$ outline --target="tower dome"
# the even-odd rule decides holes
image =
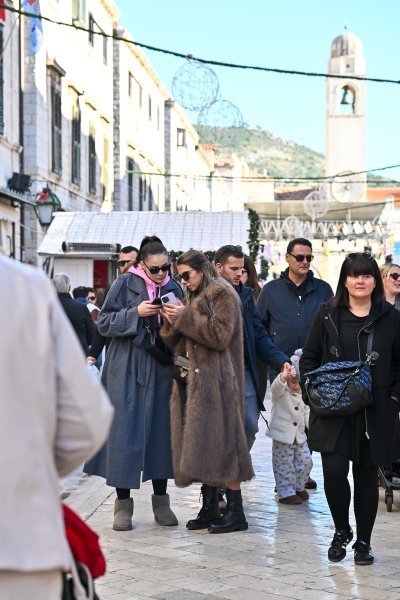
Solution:
[[[331,58],[334,58],[344,56],[362,56],[362,43],[359,37],[353,33],[346,30],[344,33],[336,37],[333,41],[331,45]]]

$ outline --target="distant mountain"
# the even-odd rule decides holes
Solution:
[[[214,141],[217,145],[216,156],[227,157],[234,155],[244,158],[251,170],[261,175],[280,178],[288,178],[281,182],[290,184],[290,178],[317,177],[323,177],[325,156],[295,142],[281,138],[268,131],[256,128],[214,128],[202,126],[200,133],[202,142],[211,143],[214,137],[218,138]],[[399,182],[384,178],[370,173],[367,180],[372,187],[399,186]],[[229,145],[218,148],[218,143],[220,139],[222,144],[228,137],[230,141]]]
[[[234,154],[245,159],[251,169],[261,175],[265,174],[272,177],[319,177],[324,175],[324,156],[306,147],[289,140],[285,140],[267,131],[252,128],[244,129],[230,129],[226,130],[232,143],[216,151],[217,156],[229,156]]]

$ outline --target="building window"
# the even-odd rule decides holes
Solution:
[[[109,197],[109,142],[107,137],[105,136],[103,140],[103,155],[102,178],[102,200],[107,201]]]
[[[72,105],[72,129],[71,166],[71,179],[74,184],[79,184],[81,180],[81,112],[79,100],[79,96],[77,94]]]
[[[108,39],[106,36],[104,31],[100,30],[103,35],[102,36],[102,42],[103,58],[103,62],[106,66],[108,58],[108,56],[107,58],[108,46]]]
[[[161,107],[157,106],[157,130],[160,130],[160,108]]]
[[[133,88],[135,79],[134,78],[131,72],[129,72],[128,75],[128,95],[131,99],[133,95]]]
[[[62,170],[62,124],[61,101],[61,83],[52,78],[51,83],[51,150],[52,170],[54,173],[61,174]]]
[[[152,118],[152,99],[150,95],[148,97],[148,117],[150,121]]]
[[[86,20],[86,0],[72,0],[72,21],[80,24],[84,24]]]
[[[4,40],[4,26],[0,24],[0,135],[4,134],[4,90],[3,69],[3,62]]]
[[[147,183],[145,179],[146,178],[140,177],[139,182],[139,211],[141,211],[144,209],[144,205],[146,201],[147,189]]]
[[[93,16],[92,13],[89,13],[88,22],[88,31],[89,29],[88,36],[88,40],[90,45],[94,46],[94,33],[95,21]]]
[[[129,158],[127,158],[127,177],[128,199],[128,210],[131,211],[133,210],[134,188],[134,163],[133,159]]]
[[[94,194],[96,193],[96,155],[95,132],[95,128],[93,124],[94,123],[90,123],[89,128],[88,153],[88,162],[89,182],[88,180],[89,193]]]
[[[177,128],[177,147],[186,147],[186,130],[182,128]]]

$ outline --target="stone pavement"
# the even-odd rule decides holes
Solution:
[[[260,430],[252,452],[256,478],[243,486],[244,505],[249,527],[247,532],[211,535],[204,531],[190,532],[185,529],[186,521],[197,514],[199,507],[199,485],[179,490],[171,481],[169,488],[172,505],[179,520],[179,526],[168,528],[159,526],[154,522],[151,506],[152,483],[145,483],[139,491],[135,491],[134,530],[127,532],[112,531],[114,490],[104,485],[103,480],[96,477],[87,477],[71,491],[67,501],[99,534],[107,559],[107,574],[97,582],[96,588],[101,600],[147,600],[151,598],[162,600],[280,600],[287,599],[310,600],[358,599],[373,600],[400,600],[400,491],[394,493],[393,513],[386,512],[382,494],[372,542],[375,559],[375,565],[355,567],[351,549],[343,562],[334,564],[329,562],[326,555],[333,530],[322,487],[322,476],[319,455],[315,455],[312,476],[318,481],[318,490],[310,493],[310,500],[299,506],[278,505],[274,492],[274,482],[271,465],[271,440],[264,435],[265,425],[260,420]],[[350,523],[355,527],[353,516]]]

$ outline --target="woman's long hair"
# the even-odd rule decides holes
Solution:
[[[250,287],[254,289],[253,297],[256,302],[261,292],[261,288],[258,281],[258,275],[254,264],[250,257],[246,256],[244,258],[244,268],[248,275],[248,279],[245,287]]]
[[[358,252],[356,253],[350,253],[345,259],[342,265],[336,292],[332,302],[332,306],[337,307],[349,307],[349,296],[347,288],[345,286],[346,280],[348,276],[370,275],[374,277],[376,284],[371,296],[372,303],[376,305],[384,304],[385,298],[385,294],[381,275],[377,264],[372,255],[366,252]]]
[[[141,242],[135,263],[134,262],[135,266],[139,265],[140,261],[145,261],[150,256],[161,254],[168,256],[168,252],[159,237],[155,236],[145,236]]]
[[[388,277],[394,268],[399,269],[400,269],[400,266],[394,263],[385,263],[385,264],[379,267],[380,273],[383,280]]]
[[[205,289],[214,281],[217,279],[221,279],[215,267],[202,252],[195,250],[190,250],[178,256],[177,265],[186,265],[199,272],[203,273],[203,278],[199,287],[194,293],[187,289],[187,296],[189,303],[191,297],[200,294]]]

